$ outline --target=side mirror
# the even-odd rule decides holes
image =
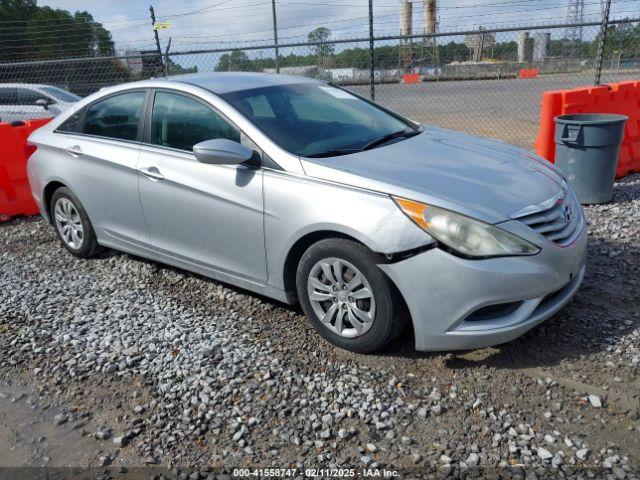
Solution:
[[[254,154],[253,151],[237,142],[227,139],[214,139],[204,141],[194,145],[193,150],[197,160],[206,164],[231,165],[244,163],[252,159]]]
[[[49,105],[50,105],[55,102],[52,102],[46,99],[42,98],[37,100],[36,99],[35,105],[43,107],[46,110],[48,110]]]

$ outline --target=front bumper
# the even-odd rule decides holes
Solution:
[[[469,260],[457,257],[437,248],[432,249],[397,263],[379,265],[398,287],[408,306],[413,321],[416,349],[422,351],[460,350],[486,347],[511,341],[551,316],[567,304],[579,288],[585,273],[587,235],[584,220],[580,233],[570,245],[560,246],[547,242],[541,252],[533,256],[507,257],[482,260]],[[470,315],[484,307],[516,302],[515,309],[491,318],[475,318]],[[522,227],[514,224],[514,230]]]

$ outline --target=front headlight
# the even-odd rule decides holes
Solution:
[[[524,255],[532,255],[538,253],[540,249],[527,241],[491,225],[448,210],[401,198],[393,197],[397,204],[406,215],[437,240],[457,253],[470,257],[485,257]]]

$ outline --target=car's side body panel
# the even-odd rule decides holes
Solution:
[[[92,218],[98,239],[109,236],[115,239],[129,242],[142,246],[148,246],[149,240],[147,228],[139,200],[137,166],[140,150],[139,144],[132,142],[124,142],[99,138],[84,137],[76,135],[60,134],[59,155],[67,156],[66,163],[75,194],[80,198],[87,213]],[[82,155],[66,152],[77,147]]]
[[[265,213],[265,240],[270,283],[279,288],[284,288],[282,274],[285,260],[293,245],[306,235],[316,232],[334,232],[354,238],[375,252],[385,254],[403,252],[431,244],[434,240],[404,215],[388,195],[329,182],[319,181],[302,176],[273,171],[265,171],[264,178]]]
[[[88,215],[92,218],[98,239],[117,246],[123,241],[143,248],[149,245],[149,237],[139,201],[137,163],[140,148],[137,144],[71,134],[59,134],[49,135],[38,130],[29,139],[39,147],[29,160],[28,173],[34,197],[42,213],[48,218],[44,195],[45,187],[52,182],[59,182],[71,188],[81,201]],[[118,192],[113,191],[113,183],[119,185]],[[79,153],[71,153],[68,149]]]
[[[207,267],[213,268],[258,282],[267,283],[264,247],[263,215],[262,170],[242,165],[209,165],[198,162],[193,154],[145,145],[141,148],[140,167],[153,166],[163,175],[164,179],[156,180],[140,174],[140,199],[150,235],[151,247],[167,255],[189,259]]]

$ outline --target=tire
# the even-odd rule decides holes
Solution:
[[[50,206],[50,213],[53,225],[60,240],[63,246],[72,254],[82,258],[90,258],[96,255],[102,249],[97,241],[96,235],[88,216],[81,203],[71,190],[66,187],[60,187],[53,193]],[[75,235],[69,231],[75,230]]]
[[[314,244],[303,254],[298,266],[296,278],[296,287],[299,300],[304,311],[313,326],[323,338],[340,348],[358,353],[369,353],[381,349],[401,333],[406,324],[408,315],[402,299],[396,288],[388,278],[375,264],[383,261],[381,257],[373,253],[360,243],[346,239],[335,238],[322,240]],[[369,314],[373,321],[358,322],[363,312]],[[357,272],[361,275],[361,279],[355,279]],[[327,265],[332,266],[327,273]],[[336,259],[340,262],[336,268]],[[325,322],[320,317],[324,314]],[[335,307],[332,313],[328,310]],[[367,298],[368,292],[373,294]]]

